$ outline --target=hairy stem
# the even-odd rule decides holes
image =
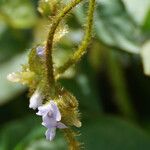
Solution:
[[[56,79],[58,79],[60,75],[66,71],[69,67],[78,62],[81,58],[86,52],[86,50],[88,46],[92,36],[92,35],[93,19],[95,7],[95,0],[88,0],[90,1],[89,4],[88,15],[86,29],[84,38],[81,44],[78,48],[76,52],[73,54],[71,58],[69,58],[67,62],[62,66],[57,69],[55,75],[56,73],[55,77],[56,75]]]
[[[71,2],[65,7],[63,9],[56,17],[54,17],[50,30],[48,35],[48,39],[46,44],[46,48],[45,52],[46,56],[46,75],[47,81],[49,85],[49,88],[51,93],[55,93],[55,81],[54,77],[53,64],[52,55],[53,41],[55,32],[60,22],[69,12],[71,10],[78,4],[83,0],[75,0]]]
[[[68,145],[68,150],[80,150],[82,148],[82,144],[78,142],[76,138],[78,138],[76,137],[80,135],[76,133],[73,131],[74,130],[67,128],[69,129],[64,129],[64,135],[67,141],[69,146]]]

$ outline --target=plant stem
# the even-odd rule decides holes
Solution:
[[[62,66],[58,68],[57,69],[55,74],[56,78],[57,79],[58,79],[60,75],[66,71],[69,67],[78,62],[81,58],[86,52],[86,50],[88,46],[92,36],[92,31],[94,15],[95,5],[95,0],[90,0],[89,5],[88,13],[87,22],[85,34],[84,38],[80,46],[78,47],[77,51],[73,54],[71,58],[69,58],[67,62]]]
[[[71,2],[65,7],[63,9],[56,17],[54,17],[50,30],[48,35],[48,39],[46,44],[46,48],[45,52],[46,56],[46,78],[49,85],[48,87],[49,87],[50,92],[55,93],[55,81],[54,77],[53,64],[52,55],[53,41],[55,32],[61,20],[67,15],[69,11],[73,9],[76,5],[80,3],[83,0],[75,0]]]

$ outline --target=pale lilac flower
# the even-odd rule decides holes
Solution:
[[[38,108],[39,111],[38,111],[37,115],[45,117],[43,116],[45,116],[55,119],[56,121],[60,121],[61,119],[61,115],[59,110],[55,102],[51,100],[49,104],[44,105]]]
[[[60,122],[61,118],[61,115],[59,110],[55,102],[51,100],[49,103],[49,104],[44,105],[39,107],[38,110],[39,110],[37,114],[37,115],[42,116],[42,121],[43,119],[42,125],[46,127],[47,129],[48,127],[48,129],[45,134],[46,135],[46,139],[51,140],[49,141],[53,140],[53,139],[55,136],[56,128],[58,128],[62,129],[67,128],[67,126]]]
[[[42,106],[42,100],[43,98],[41,93],[38,88],[31,97],[30,100],[29,108],[31,108],[35,110],[36,109],[40,106]]]
[[[64,123],[59,122],[58,121],[57,126],[52,127],[48,128],[45,134],[47,140],[53,141],[52,140],[54,139],[56,132],[56,128],[64,129],[68,127],[63,124]]]
[[[46,127],[47,128],[48,128],[45,134],[47,140],[53,141],[51,140],[53,140],[55,136],[56,128],[58,128],[62,129],[67,128],[66,125],[62,124],[64,123],[58,122],[55,120],[51,118],[47,118],[46,120],[43,120],[42,125]]]
[[[37,51],[38,56],[42,57],[44,54],[45,47],[43,46],[38,46],[36,49],[36,53]]]

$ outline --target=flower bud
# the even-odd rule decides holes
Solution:
[[[36,109],[40,106],[42,105],[43,97],[40,91],[39,90],[38,88],[31,97],[30,100],[29,108],[31,108],[35,110]]]
[[[12,82],[18,82],[24,84],[30,84],[31,83],[34,76],[34,73],[28,70],[29,71],[15,72],[17,73],[14,72],[10,74],[8,74],[7,79]]]

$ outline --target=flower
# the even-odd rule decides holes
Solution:
[[[45,47],[43,46],[38,46],[36,49],[36,54],[37,52],[38,56],[42,57],[44,55],[44,51]]]
[[[67,128],[67,126],[60,122],[61,118],[61,115],[59,110],[55,102],[51,100],[48,104],[41,106],[38,108],[39,112],[38,110],[37,115],[42,116],[42,121],[43,119],[42,125],[46,127],[47,128],[48,128],[45,134],[46,135],[46,139],[51,141],[52,140],[53,140],[55,136],[56,128],[62,129]]]
[[[67,128],[66,125],[62,124],[64,123],[58,122],[55,120],[51,118],[52,119],[48,118],[44,120],[42,124],[44,126],[48,128],[45,134],[47,140],[53,141],[51,140],[53,140],[55,136],[56,128],[62,129]]]
[[[29,108],[31,108],[35,110],[37,108],[42,105],[42,99],[43,99],[40,91],[39,90],[38,88],[31,97],[30,100]]]

